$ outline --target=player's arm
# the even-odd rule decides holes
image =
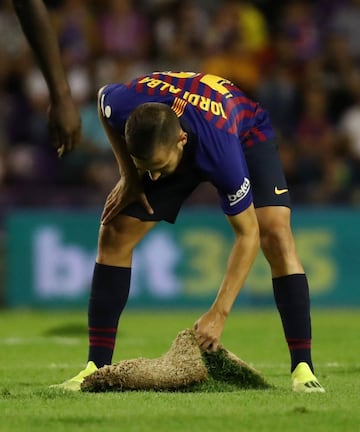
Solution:
[[[124,137],[117,130],[107,123],[102,111],[100,103],[101,94],[103,89],[100,89],[98,95],[98,114],[101,124],[105,131],[110,143],[119,167],[120,179],[107,198],[101,220],[103,224],[107,224],[123,209],[133,202],[139,202],[147,210],[149,214],[153,214],[154,212],[147,199],[143,189],[138,171],[127,149]]]
[[[195,324],[194,328],[198,343],[202,349],[214,351],[217,349],[226,319],[229,314],[241,288],[244,284],[259,249],[259,232],[257,218],[252,204],[246,210],[234,216],[227,216],[228,220],[232,227],[235,235],[235,240],[229,257],[225,274],[216,298],[211,307]]]
[[[42,0],[13,0],[14,9],[22,27],[24,33],[33,51],[39,66],[47,83],[49,90],[51,104],[49,110],[49,126],[52,143],[58,150],[60,157],[64,152],[72,150],[80,141],[81,133],[81,121],[79,112],[71,96],[70,88],[65,73],[62,63],[56,34],[51,24],[49,15],[45,6]]]

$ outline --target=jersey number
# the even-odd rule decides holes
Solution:
[[[227,98],[232,97],[232,95],[228,88],[225,87],[225,85],[234,85],[228,80],[215,75],[209,74],[204,74],[199,81],[208,86],[212,89],[218,92]],[[172,72],[166,72],[167,75],[177,78],[191,78],[200,74],[191,72],[178,72],[180,73]]]

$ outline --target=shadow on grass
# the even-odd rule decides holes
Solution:
[[[228,392],[232,387],[234,390],[243,389],[267,389],[273,387],[259,372],[251,367],[223,348],[219,348],[216,352],[208,353],[203,351],[202,356],[208,372],[208,380],[198,386],[200,386],[200,391],[204,391],[209,388],[209,390],[216,388],[218,392],[218,388],[226,388]]]
[[[87,336],[87,326],[82,324],[76,323],[67,323],[62,325],[50,328],[44,331],[43,335],[46,336],[61,336],[59,337],[68,336]]]

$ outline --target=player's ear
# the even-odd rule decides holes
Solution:
[[[177,146],[181,151],[183,148],[186,144],[188,139],[188,135],[186,131],[181,130],[179,139],[177,143]]]

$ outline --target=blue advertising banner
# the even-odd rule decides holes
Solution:
[[[18,211],[9,215],[6,225],[6,273],[5,296],[6,306],[67,307],[83,307],[87,303],[96,251],[98,227],[100,214],[96,212],[74,211]],[[210,305],[214,298],[220,285],[233,239],[232,230],[221,213],[216,209],[188,210],[181,213],[175,226],[161,222],[145,237],[135,250],[129,306],[146,307],[162,306],[171,307],[189,306],[194,307]],[[313,305],[326,306],[360,306],[360,292],[357,272],[360,267],[360,233],[358,212],[346,209],[318,210],[297,210],[293,212],[293,228],[299,254],[309,278]],[[260,251],[246,284],[241,291],[236,304],[240,306],[265,306],[273,303],[271,277],[268,264]]]

